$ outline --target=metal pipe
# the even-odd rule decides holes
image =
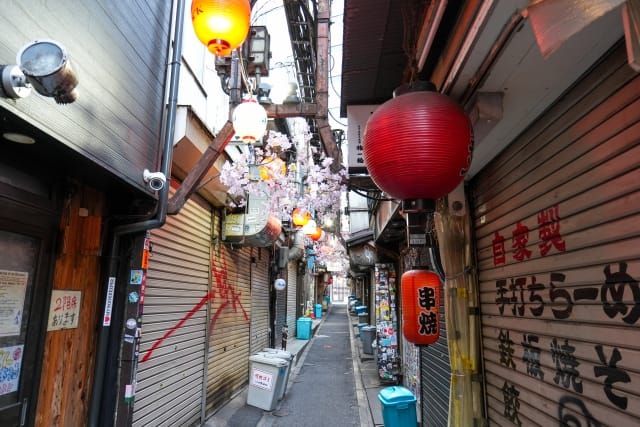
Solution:
[[[173,51],[172,60],[170,64],[169,85],[167,113],[166,112],[163,140],[164,147],[161,159],[160,170],[165,176],[170,177],[177,104],[177,97],[181,62],[184,19],[185,0],[177,0],[175,4],[175,25],[173,39]],[[153,217],[143,221],[116,226],[113,231],[110,247],[107,280],[116,280],[118,265],[118,253],[120,238],[125,235],[161,227],[166,220],[169,187],[168,182],[158,193],[157,209]],[[99,334],[91,402],[88,425],[92,427],[97,426],[100,419],[101,404],[102,400],[110,326],[102,324]],[[103,313],[107,302],[109,290],[108,284],[105,288]],[[171,34],[168,35],[167,49],[171,49],[172,42]]]
[[[327,156],[333,159],[330,169],[334,173],[340,171],[342,167],[340,150],[336,143],[335,139],[328,120],[328,100],[329,40],[330,33],[329,29],[330,19],[330,0],[319,0],[317,3],[317,51],[316,74],[316,89],[317,113],[315,118],[320,136]]]
[[[525,18],[526,10],[518,11],[513,14],[509,21],[503,28],[498,37],[492,46],[489,52],[476,72],[470,80],[465,92],[459,100],[460,104],[465,107],[475,93],[477,89],[487,76],[491,68],[510,40],[517,29]]]

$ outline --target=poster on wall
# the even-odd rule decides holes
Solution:
[[[379,377],[381,381],[398,383],[399,363],[397,328],[396,293],[396,276],[393,264],[375,264],[375,279],[376,283],[375,292],[376,325],[377,345],[377,362]]]
[[[17,391],[20,377],[21,365],[23,353],[23,345],[19,345],[0,348],[0,395],[11,393]]]
[[[25,296],[28,280],[28,272],[0,270],[0,336],[15,336],[20,335]]]
[[[52,293],[47,327],[47,331],[52,331],[56,330],[77,328],[79,315],[81,296],[81,291],[63,290],[53,290]]]

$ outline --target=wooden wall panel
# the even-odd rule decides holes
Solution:
[[[60,223],[61,235],[61,243],[54,270],[53,289],[73,290],[82,291],[78,328],[46,332],[41,378],[36,415],[36,425],[45,427],[85,425],[89,407],[94,368],[97,317],[100,310],[99,294],[100,252],[100,243],[105,202],[103,194],[85,186],[78,186],[76,191],[68,200]],[[49,307],[45,307],[44,317],[48,315]]]

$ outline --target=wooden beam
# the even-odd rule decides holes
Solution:
[[[195,191],[203,178],[217,159],[222,153],[234,134],[234,130],[231,122],[227,121],[223,127],[194,166],[189,172],[176,192],[168,201],[168,209],[167,214],[174,215],[178,213],[186,201]]]
[[[264,105],[268,118],[276,118],[274,119],[297,117],[315,117],[318,112],[318,105],[310,103],[295,103],[293,104],[286,104],[278,105],[276,104]]]

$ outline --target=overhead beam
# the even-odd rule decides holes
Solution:
[[[276,104],[264,105],[263,106],[267,112],[267,117],[276,119],[298,117],[315,117],[318,113],[318,105],[311,103],[296,103],[292,104],[284,104],[280,105]]]
[[[315,118],[323,147],[327,156],[333,159],[330,168],[332,172],[337,172],[342,168],[341,159],[341,154],[334,137],[328,119],[328,81],[329,59],[330,33],[330,0],[319,0],[317,4],[317,46],[316,83],[316,102],[318,106],[318,111]]]
[[[228,120],[223,127],[210,144],[191,170],[189,172],[175,193],[168,201],[168,214],[173,215],[177,214],[189,198],[195,191],[204,177],[208,172],[234,135],[233,124]]]

